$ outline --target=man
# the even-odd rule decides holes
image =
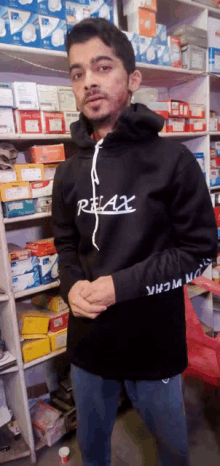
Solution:
[[[110,465],[111,459],[110,446],[112,429],[117,411],[121,382],[125,384],[128,395],[148,428],[156,438],[160,461],[163,466],[189,466],[186,428],[182,398],[181,373],[187,366],[183,285],[202,273],[216,255],[217,231],[209,195],[203,175],[195,158],[185,146],[159,137],[158,132],[163,128],[163,119],[142,104],[130,105],[132,93],[140,87],[141,75],[135,68],[134,52],[126,36],[107,20],[87,18],[75,26],[67,36],[67,48],[72,87],[80,114],[80,119],[71,126],[72,139],[78,152],[58,166],[54,182],[53,201],[53,215],[55,243],[59,256],[61,294],[71,308],[68,331],[68,349],[72,365],[73,391],[77,409],[77,434],[84,466]]]

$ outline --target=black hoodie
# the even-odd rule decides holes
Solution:
[[[171,377],[183,371],[187,365],[183,285],[202,273],[217,253],[217,230],[209,194],[203,174],[193,154],[183,145],[157,136],[163,125],[163,119],[142,104],[135,104],[123,110],[112,133],[106,136],[100,146],[91,137],[92,130],[87,119],[81,113],[80,120],[71,125],[72,137],[78,152],[61,164],[57,169],[54,182],[52,215],[54,224],[55,245],[58,250],[62,297],[68,303],[68,292],[76,281],[85,279],[92,281],[101,276],[112,275],[116,293],[116,304],[111,306],[94,320],[86,318],[77,318],[70,312],[68,332],[68,349],[72,363],[92,373],[111,378],[127,378],[155,380]]]

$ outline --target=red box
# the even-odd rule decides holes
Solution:
[[[169,116],[174,117],[179,117],[179,101],[170,99],[165,100],[163,101],[168,103],[168,108]]]
[[[189,104],[189,118],[196,119],[205,119],[205,105],[203,104]]]
[[[180,132],[185,132],[185,119],[183,118],[170,118],[165,122],[166,126],[166,132],[173,132],[171,133]]]
[[[186,122],[186,132],[195,132],[206,131],[206,121],[201,119],[187,119]]]
[[[16,109],[15,112],[15,116],[16,128],[18,133],[31,134],[41,134],[42,132],[41,114],[40,111],[28,110],[20,110]]]
[[[189,118],[189,104],[186,102],[179,101],[179,117],[184,118]]]
[[[52,312],[52,311],[48,313],[50,318],[49,325],[49,331],[54,333],[65,328],[67,328],[69,315],[69,309],[56,313]]]
[[[54,241],[53,238],[47,238],[49,239],[44,239],[32,242],[27,242],[26,245],[26,249],[30,250],[32,255],[38,256],[41,257],[46,255],[53,254],[57,253],[56,249],[54,245]]]
[[[61,134],[65,133],[65,125],[64,116],[62,112],[45,112],[41,111],[41,115],[42,121],[43,132],[47,134]]]
[[[218,227],[220,227],[220,206],[216,207],[214,207],[214,211],[216,222]]]
[[[182,68],[182,64],[181,47],[181,41],[180,37],[174,36],[168,36],[168,43],[170,52],[171,62],[172,67],[175,67]]]
[[[27,162],[40,163],[53,163],[60,162],[65,160],[65,157],[64,144],[57,144],[53,145],[37,146],[33,146],[26,152],[25,153],[25,157],[27,161]]]

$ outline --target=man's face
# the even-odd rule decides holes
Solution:
[[[97,123],[106,120],[111,120],[119,115],[123,108],[130,104],[129,81],[128,75],[120,59],[115,54],[113,50],[102,42],[97,36],[84,43],[76,44],[72,45],[69,52],[69,64],[71,76],[71,81],[73,92],[75,96],[78,109],[92,122]]]

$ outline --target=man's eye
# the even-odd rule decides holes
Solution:
[[[103,65],[98,67],[98,71],[106,71],[111,69],[111,67],[106,65]]]
[[[82,75],[82,73],[77,73],[73,75],[72,76],[72,80],[74,81],[79,79]]]

